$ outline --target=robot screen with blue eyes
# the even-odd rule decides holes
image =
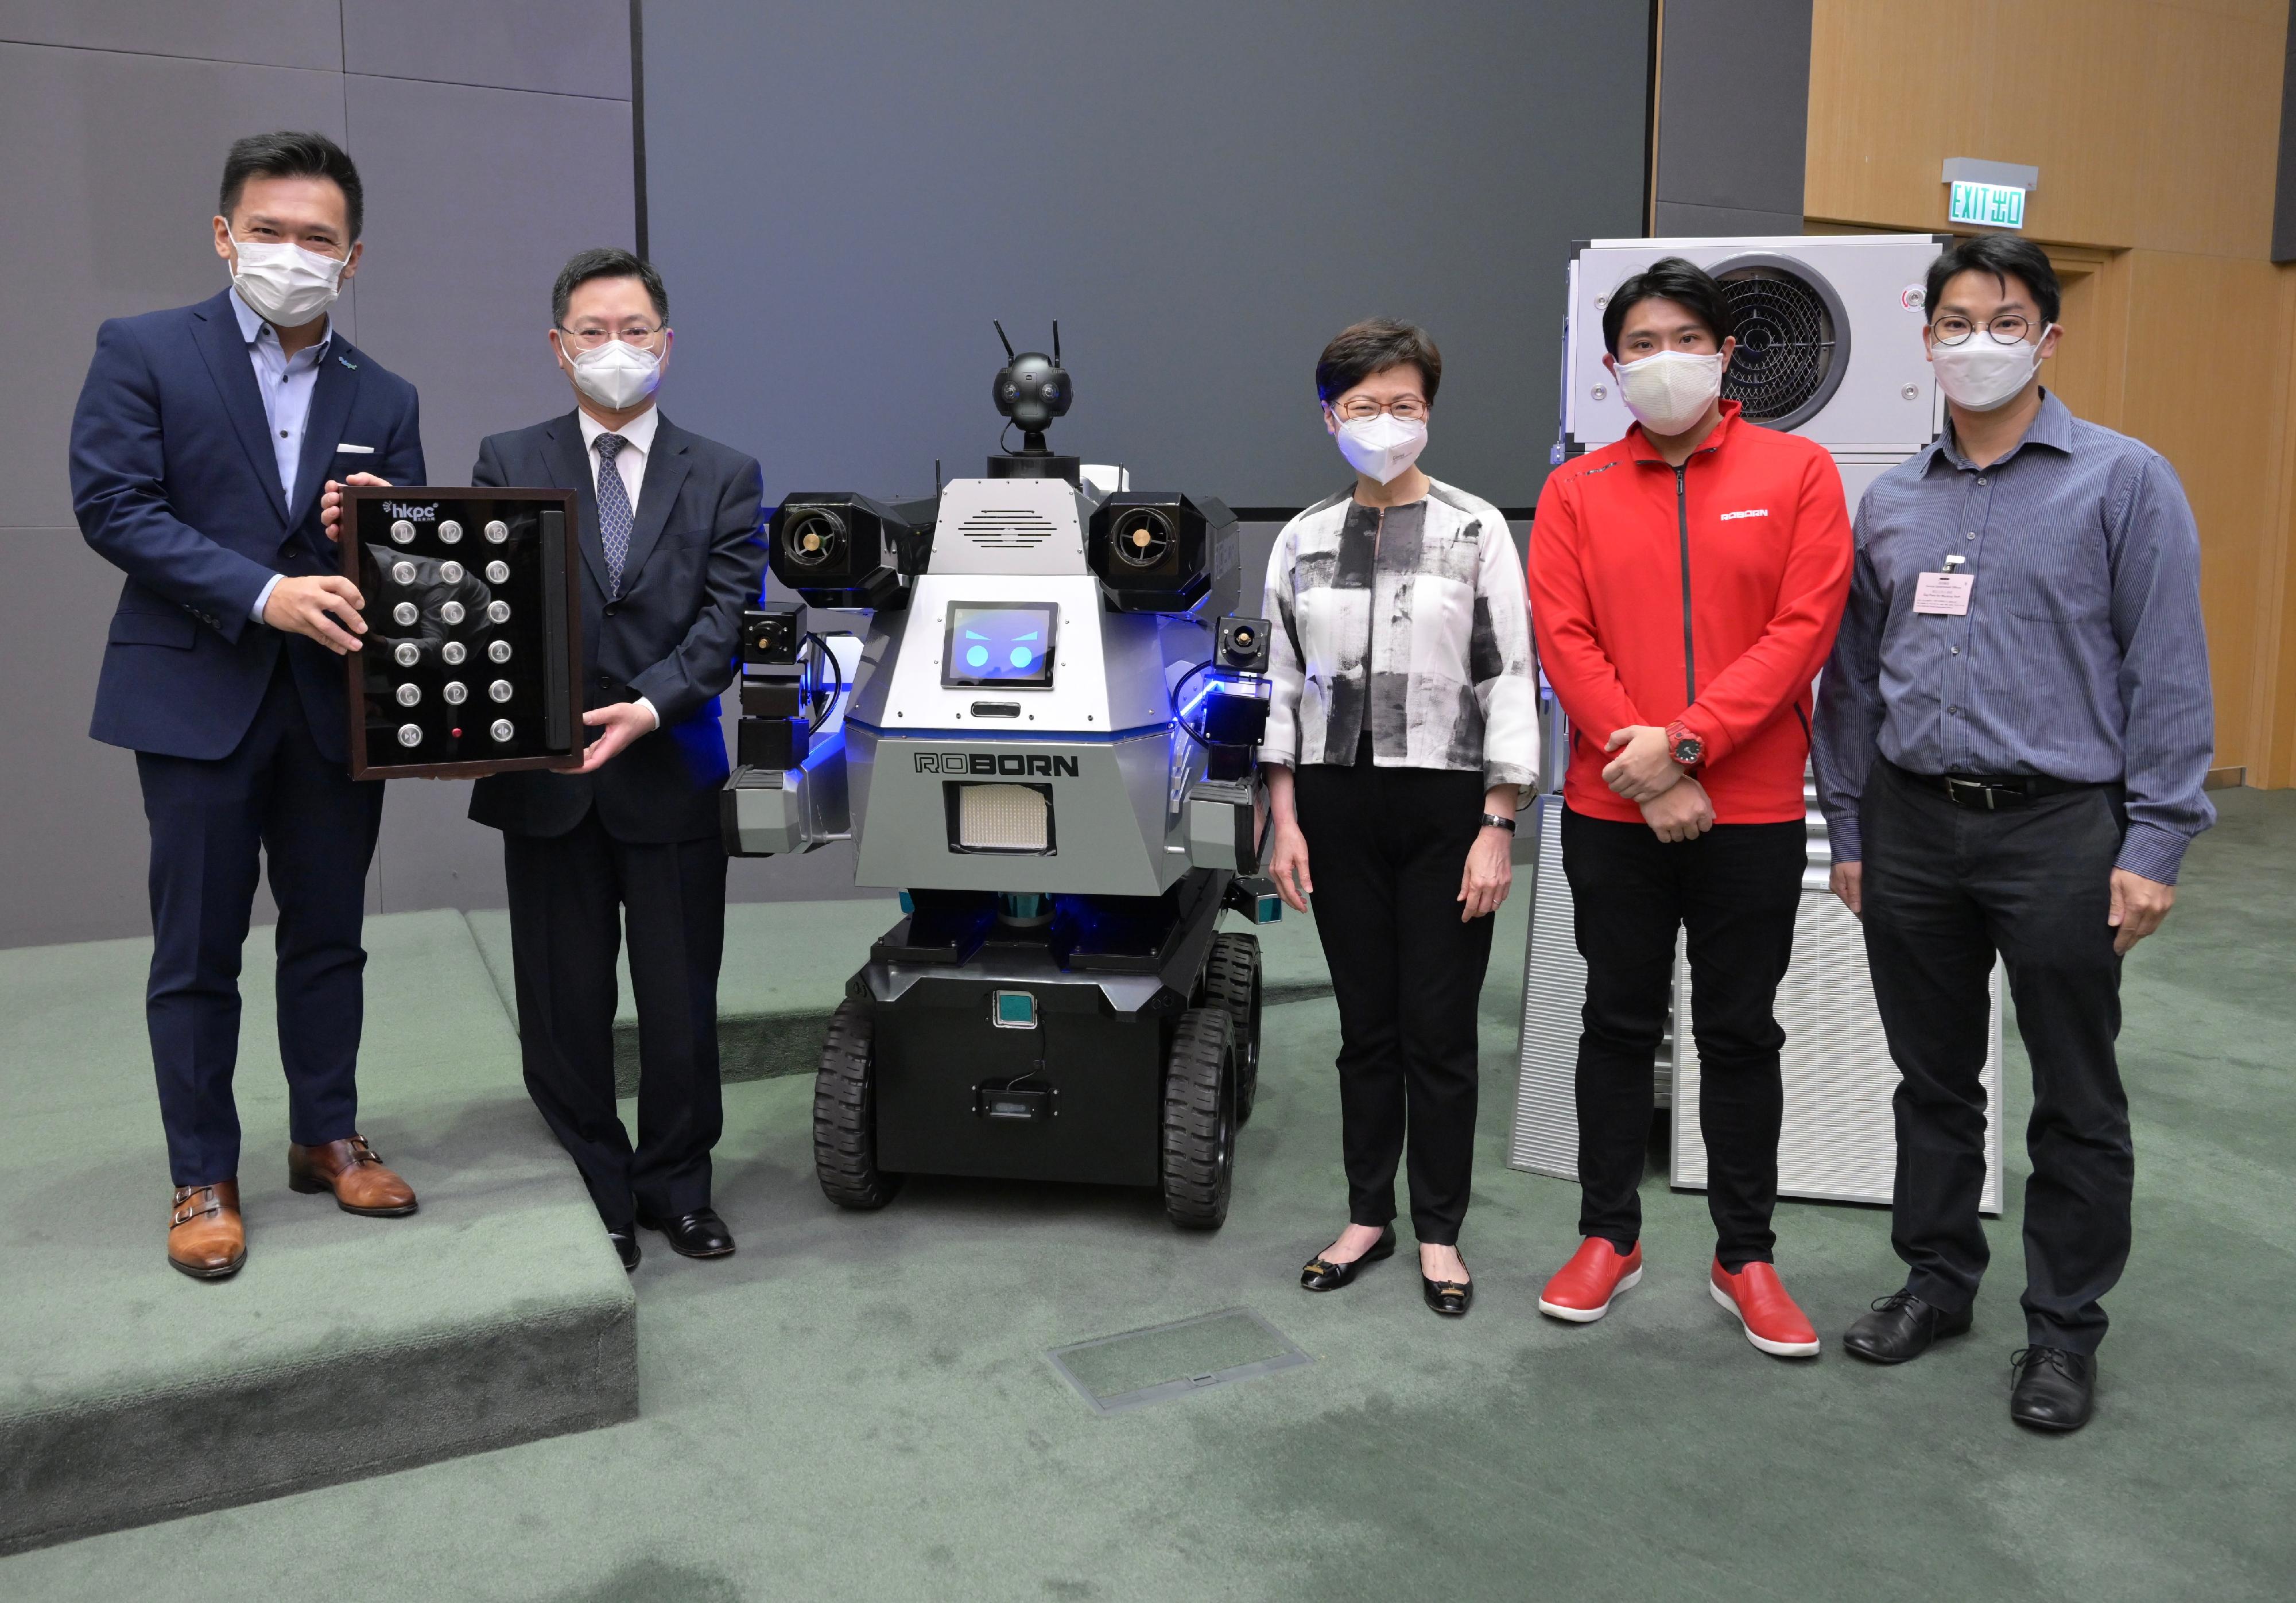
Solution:
[[[1121,474],[1051,452],[1044,433],[1072,399],[1054,326],[1054,355],[1008,353],[993,395],[1021,448],[990,457],[984,478],[950,480],[931,500],[891,505],[851,493],[791,495],[769,524],[772,571],[812,609],[865,609],[865,633],[813,634],[799,607],[761,607],[746,619],[739,762],[722,796],[726,845],[736,855],[795,854],[848,838],[856,844],[857,884],[900,891],[906,915],[873,945],[831,1022],[816,1080],[814,1126],[818,1177],[830,1199],[852,1209],[883,1206],[908,1173],[1155,1186],[1176,1224],[1210,1230],[1226,1218],[1236,1132],[1255,1100],[1260,1018],[1259,952],[1251,933],[1217,928],[1224,909],[1260,923],[1281,911],[1259,868],[1253,757],[1267,710],[1266,621],[1234,616],[1238,560],[1233,514],[1210,497],[1128,489]]]

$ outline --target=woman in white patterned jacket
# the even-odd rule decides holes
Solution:
[[[1491,503],[1431,478],[1416,466],[1442,371],[1439,352],[1423,329],[1375,319],[1346,328],[1324,351],[1316,372],[1324,425],[1357,475],[1353,488],[1304,511],[1283,528],[1271,556],[1265,601],[1274,619],[1272,713],[1260,752],[1271,794],[1270,871],[1292,907],[1314,910],[1341,1016],[1340,1086],[1350,1223],[1300,1276],[1308,1290],[1334,1291],[1395,1249],[1395,1172],[1407,1147],[1411,1209],[1426,1303],[1439,1315],[1464,1315],[1472,1284],[1456,1244],[1469,1198],[1478,1088],[1476,1006],[1489,953],[1493,913],[1507,895],[1516,809],[1536,778],[1537,716],[1524,568],[1505,521]]]

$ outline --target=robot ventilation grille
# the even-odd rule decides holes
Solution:
[[[1010,510],[984,509],[965,519],[959,528],[965,537],[978,544],[992,548],[1032,548],[1056,532],[1054,525],[1039,512],[1028,509]]]
[[[1737,348],[1722,383],[1724,397],[1740,401],[1747,420],[1780,429],[1792,429],[1818,413],[1838,388],[1849,357],[1848,322],[1831,288],[1800,265],[1773,257],[1742,257],[1713,269],[1734,321]]]

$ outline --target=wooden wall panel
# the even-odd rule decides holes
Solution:
[[[2202,536],[2202,603],[2208,620],[2218,717],[2218,766],[2251,762],[2259,621],[2256,604],[2271,554],[2284,531],[2282,475],[2286,429],[2284,374],[2290,342],[2286,284],[2281,271],[2264,260],[2140,250],[2129,257],[2131,305],[2155,310],[2130,321],[2125,370],[2124,430],[2148,442],[2171,461],[2185,486]],[[2256,349],[2279,357],[2251,365],[2209,357],[2194,331],[2255,330]]]
[[[2287,15],[2286,0],[2210,4],[2162,0],[1948,0],[1915,7],[1898,0],[1815,0],[1805,210],[1812,217],[1930,230],[1947,226],[1941,161],[1954,155],[2038,165],[2042,184],[2029,200],[2027,232],[2035,238],[2086,244],[2264,256],[2269,241]]]
[[[2041,187],[2029,199],[2027,234],[2049,245],[2066,284],[2066,341],[2048,381],[2077,413],[2148,441],[2175,464],[2199,519],[2218,718],[2218,765],[2248,767],[2251,784],[2296,785],[2296,271],[2268,263],[2289,0],[1945,0],[1918,8],[1888,0],[1815,0],[1805,205],[1812,225],[1942,231],[1948,198],[1940,163],[1954,155],[2040,166]]]

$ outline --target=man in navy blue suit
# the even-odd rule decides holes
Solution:
[[[110,628],[90,733],[135,751],[152,842],[149,885],[155,939],[145,1008],[174,1186],[168,1261],[200,1280],[231,1276],[246,1257],[237,1181],[241,1133],[232,1091],[240,1018],[238,976],[261,860],[278,907],[275,1012],[290,1101],[289,1183],[299,1191],[332,1194],[347,1212],[385,1216],[413,1213],[416,1198],[357,1133],[355,1070],[362,1026],[364,887],[379,826],[381,784],[349,781],[344,655],[360,648],[359,592],[342,576],[317,512],[331,473],[424,482],[415,390],[342,338],[328,312],[361,257],[362,182],[346,152],[318,134],[279,133],[240,139],[227,155],[212,231],[232,286],[203,303],[104,323],[72,423],[70,465],[76,514],[88,544],[127,575]]]
[[[488,776],[474,786],[470,816],[503,832],[521,1055],[529,1093],[577,1164],[626,1268],[638,1264],[637,1225],[660,1231],[675,1252],[698,1259],[730,1255],[735,1242],[711,1205],[711,1152],[722,1129],[715,1002],[723,942],[726,860],[718,829],[718,792],[729,771],[717,701],[734,676],[742,610],[758,598],[764,573],[759,465],[746,454],[679,428],[660,413],[655,398],[672,342],[666,290],[655,268],[626,250],[601,248],[575,256],[554,284],[550,345],[574,392],[575,412],[484,439],[472,478],[476,486],[554,486],[578,492],[585,721],[594,732],[579,773],[524,772]],[[625,928],[639,1026],[638,1135],[634,1145],[618,1114],[613,1060],[618,954]]]

